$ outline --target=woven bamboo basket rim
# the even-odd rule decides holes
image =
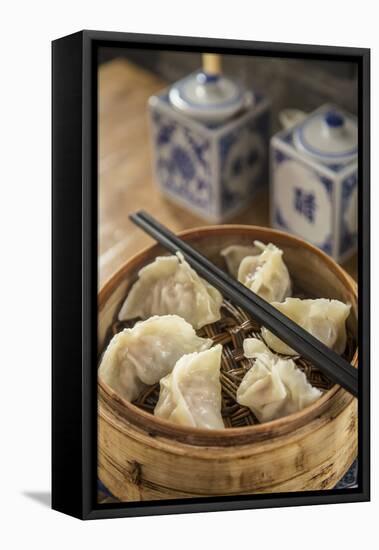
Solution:
[[[98,379],[99,392],[101,396],[117,416],[154,437],[160,436],[165,438],[172,439],[193,445],[208,446],[227,446],[237,444],[246,444],[256,441],[260,441],[277,436],[286,434],[303,426],[322,414],[332,406],[334,400],[343,399],[348,396],[349,402],[354,398],[336,383],[329,389],[316,401],[300,411],[268,422],[240,427],[230,427],[226,429],[212,430],[176,425],[166,420],[155,416],[121,397],[102,380]],[[182,238],[190,237],[195,240],[199,238],[213,234],[229,236],[233,233],[239,235],[244,231],[248,233],[254,233],[254,239],[265,241],[270,235],[269,240],[277,242],[281,241],[286,246],[298,246],[318,256],[323,262],[338,278],[345,287],[350,289],[357,297],[357,286],[354,280],[332,258],[316,247],[298,237],[279,230],[250,225],[229,224],[220,226],[207,226],[183,231],[177,234]],[[99,292],[98,297],[98,311],[99,314],[116,287],[124,280],[126,274],[130,272],[148,256],[153,258],[161,253],[162,248],[158,243],[146,247],[132,257],[115,273],[108,279]],[[358,364],[358,347],[351,360],[351,364],[356,368]]]

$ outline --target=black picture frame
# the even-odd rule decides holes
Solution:
[[[185,37],[161,36],[95,31],[82,31],[52,42],[52,114],[53,246],[52,377],[52,507],[56,510],[84,519],[226,510],[364,501],[370,500],[370,201],[370,49]],[[96,373],[97,303],[97,51],[100,46],[129,47],[198,52],[205,51],[231,54],[310,59],[352,61],[358,64],[359,102],[359,253],[358,257],[359,311],[359,487],[355,489],[179,500],[101,505],[96,503],[97,452],[97,378]]]

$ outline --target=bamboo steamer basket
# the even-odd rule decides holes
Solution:
[[[357,400],[336,384],[325,392],[315,403],[299,412],[267,423],[222,430],[208,430],[178,426],[157,417],[122,399],[108,386],[99,379],[98,386],[98,476],[115,497],[122,501],[152,500],[193,497],[318,490],[333,488],[349,467],[357,455]],[[338,299],[353,306],[346,327],[357,340],[357,288],[350,276],[323,252],[302,240],[286,233],[256,226],[224,225],[184,231],[181,236],[217,264],[223,266],[220,250],[232,244],[251,245],[254,240],[274,243],[284,251],[284,258],[294,284],[306,289],[310,296]],[[99,293],[98,326],[99,355],[109,341],[109,330],[130,287],[136,279],[139,269],[154,260],[156,256],[166,253],[158,244],[142,251],[127,262],[105,285]],[[358,354],[356,349],[350,362],[357,368]]]

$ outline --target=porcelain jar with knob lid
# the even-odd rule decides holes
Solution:
[[[247,207],[257,191],[268,183],[268,159],[270,120],[268,100],[260,94],[251,92],[233,80],[220,74],[211,74],[204,71],[197,71],[150,98],[149,105],[152,135],[155,179],[162,193],[178,204],[210,222],[219,223],[229,219],[239,211]]]
[[[298,118],[297,122],[276,134],[271,140],[271,190],[270,197],[272,226],[291,232],[306,239],[326,252],[338,261],[343,262],[356,251],[357,242],[358,158],[358,140],[357,121],[355,117],[334,105],[326,104],[307,116]]]

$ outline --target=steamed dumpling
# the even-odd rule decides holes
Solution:
[[[267,245],[255,240],[255,253],[251,253],[254,249],[250,248],[251,254],[242,256],[244,252],[248,253],[249,249],[248,247],[233,246],[229,247],[222,252],[227,262],[228,268],[233,275],[238,261],[240,259],[237,275],[239,281],[251,290],[269,302],[280,301],[291,295],[291,282],[288,270],[282,258],[283,251],[271,243]]]
[[[138,280],[132,287],[119,313],[119,320],[126,320],[138,317],[146,319],[153,315],[175,314],[180,316],[197,329],[221,319],[220,310],[223,299],[219,291],[197,275],[179,252],[176,256],[157,257],[155,261],[140,270]]]
[[[163,418],[179,425],[210,429],[223,429],[224,425],[221,414],[221,394],[220,371],[222,345],[216,345],[210,349],[185,355],[178,360],[172,372],[160,381],[160,396],[154,412],[156,416]]]
[[[172,370],[177,360],[183,355],[191,352],[206,350],[212,345],[212,340],[198,337],[192,326],[183,319],[175,315],[154,316],[146,321],[138,322],[133,328],[124,330],[113,337],[104,354],[99,369],[99,377],[123,398],[129,401],[135,400],[143,389],[148,385],[153,385]]]
[[[330,348],[340,355],[344,352],[346,345],[346,331],[345,322],[349,315],[351,306],[337,300],[321,299],[307,299],[303,300],[296,298],[288,298],[282,303],[272,303],[272,305]],[[269,331],[267,328],[263,327],[261,331],[263,337],[269,347],[275,351],[285,355],[298,355],[298,353]]]
[[[261,297],[270,302],[284,300],[286,297],[291,295],[291,283],[288,270],[282,258],[283,252],[273,244],[265,245],[255,240],[254,245],[261,250],[259,254],[252,256],[247,256],[241,261],[238,272],[238,280]]]
[[[292,359],[284,359],[271,352],[263,342],[254,338],[244,340],[244,357],[255,359],[255,363],[244,377],[237,391],[237,403],[250,408],[260,422],[266,422],[301,410],[315,401],[321,396],[321,391],[311,385],[302,371],[297,367]]]
[[[238,277],[238,270],[241,262],[245,257],[255,255],[260,251],[254,246],[231,245],[221,251],[221,255],[224,257],[228,270],[228,272],[236,278]]]

